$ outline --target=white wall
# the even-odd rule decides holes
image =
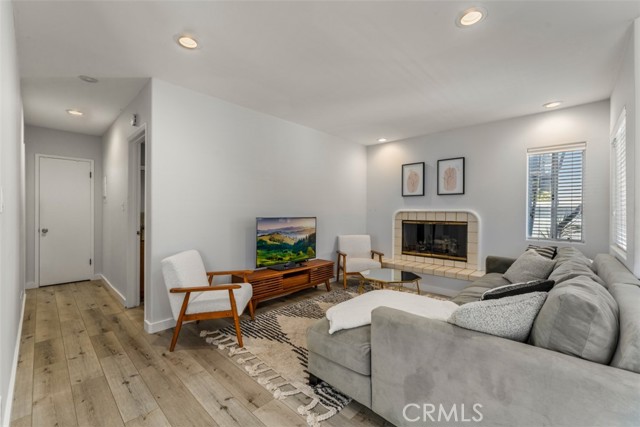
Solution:
[[[139,115],[139,123],[149,125],[151,116],[151,82],[149,82],[122,112],[102,138],[102,147],[103,175],[107,180],[107,197],[102,204],[103,218],[103,246],[102,273],[111,285],[123,296],[127,295],[127,230],[128,218],[127,213],[128,205],[128,167],[129,147],[128,138],[139,129],[130,125],[131,115],[135,113]]]
[[[612,251],[629,269],[633,270],[636,275],[640,275],[640,226],[640,186],[637,182],[640,171],[640,140],[638,134],[637,127],[640,122],[640,110],[637,106],[640,99],[640,18],[635,21],[630,31],[629,40],[621,68],[611,95],[610,122],[610,132],[614,132],[617,121],[623,109],[626,108],[627,168],[627,236],[628,244],[626,257]]]
[[[527,148],[583,141],[587,142],[585,177],[584,244],[575,245],[589,256],[608,251],[609,153],[608,149],[609,105],[608,100],[581,106],[453,130],[436,134],[368,147],[367,231],[371,234],[375,245],[390,256],[392,252],[392,214],[399,209],[447,209],[460,210],[469,209],[478,213],[480,220],[480,254],[489,255],[517,256],[526,248],[526,214]],[[466,157],[466,195],[437,196],[436,177],[437,160],[453,157]],[[426,196],[401,198],[400,176],[402,163],[426,162]]]
[[[12,371],[17,364],[17,336],[20,321],[24,283],[24,183],[23,177],[24,165],[24,146],[22,142],[22,109],[12,6],[11,2],[0,0],[0,184],[4,197],[4,208],[0,216],[0,281],[1,287],[0,310],[0,373],[0,386],[2,425],[9,425],[13,377]]]
[[[253,111],[198,93],[160,81],[153,80],[153,137],[147,151],[147,170],[151,196],[151,212],[146,245],[150,248],[151,310],[147,317],[150,322],[160,322],[171,317],[166,290],[160,270],[160,261],[165,257],[186,249],[194,248],[200,251],[208,268],[213,270],[245,268],[255,268],[255,218],[259,216],[318,216],[317,254],[319,258],[335,259],[336,235],[365,232],[366,215],[366,152],[365,148],[315,130]]]
[[[44,154],[89,159],[94,160],[94,272],[98,275],[102,270],[102,142],[100,137],[68,132],[33,126],[25,126],[24,135],[26,155],[26,176],[26,281],[28,285],[35,281],[35,231],[36,227],[35,220],[35,158],[36,154]]]

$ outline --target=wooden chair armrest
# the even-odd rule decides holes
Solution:
[[[173,288],[170,289],[170,293],[178,293],[197,292],[214,291],[225,290],[240,289],[241,285],[231,284],[229,285],[223,285],[207,286],[195,287]]]
[[[371,250],[371,258],[373,259],[375,254],[376,255],[377,255],[379,259],[379,262],[382,263],[382,256],[384,256],[385,255],[381,252],[375,250]]]
[[[346,257],[347,255],[347,254],[343,252],[338,250],[338,251],[335,252],[340,256]]]

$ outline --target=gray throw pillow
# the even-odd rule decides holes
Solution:
[[[609,364],[616,349],[619,332],[619,311],[617,303],[607,289],[586,276],[580,276],[556,285],[548,294],[548,298],[535,321],[531,334],[531,343],[536,346],[572,355],[601,364]]]
[[[590,278],[601,285],[606,287],[605,281],[601,278],[587,265],[581,259],[574,259],[563,262],[564,263],[556,267],[549,276],[549,280],[554,280],[558,284],[579,276],[586,276]]]
[[[503,277],[513,283],[528,282],[534,280],[547,279],[554,267],[555,261],[546,258],[540,255],[534,250],[528,250],[515,261],[504,274]]]
[[[532,249],[534,250],[542,256],[549,259],[553,259],[555,257],[557,250],[557,246],[541,246],[529,244],[526,250],[530,250]]]
[[[472,302],[463,305],[454,311],[448,320],[448,322],[461,327],[517,341],[524,342],[529,335],[534,321],[547,296],[547,292],[535,292],[492,300]]]

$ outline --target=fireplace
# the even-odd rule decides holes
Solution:
[[[402,254],[405,255],[436,258],[467,262],[467,251],[468,223],[459,221],[436,221],[402,220]]]

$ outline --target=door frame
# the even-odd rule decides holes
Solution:
[[[140,306],[140,294],[139,290],[140,278],[140,244],[137,232],[140,228],[140,221],[139,208],[141,200],[139,190],[141,185],[140,180],[140,142],[145,141],[145,196],[144,200],[145,222],[145,250],[144,259],[145,281],[144,285],[145,301],[150,299],[148,282],[148,247],[147,243],[149,235],[149,220],[148,209],[149,205],[148,172],[149,163],[148,148],[148,136],[146,124],[143,124],[127,137],[128,153],[128,190],[127,249],[125,307],[130,308]],[[148,305],[145,303],[145,310]]]
[[[92,261],[91,270],[92,280],[95,273],[95,266],[96,262],[94,254],[95,236],[95,204],[94,189],[95,181],[94,161],[91,159],[63,156],[35,153],[35,209],[34,238],[35,242],[34,251],[34,279],[36,287],[40,287],[40,238],[39,224],[40,218],[40,187],[39,183],[40,173],[40,160],[43,158],[49,158],[73,161],[85,161],[90,163],[90,171],[92,175],[90,189],[90,212],[91,216],[90,221],[90,257]]]

